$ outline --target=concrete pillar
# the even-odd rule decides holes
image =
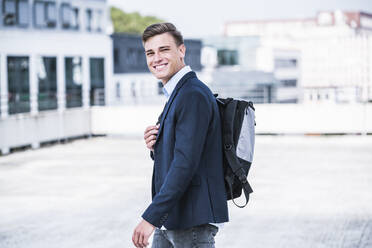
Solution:
[[[82,92],[83,108],[85,109],[89,109],[90,105],[90,68],[89,57],[85,55],[82,59],[82,71],[83,77]]]
[[[6,55],[7,54],[3,53],[1,54],[0,55],[0,115],[2,119],[5,119],[8,115],[8,91],[7,72],[7,62]]]
[[[31,54],[29,58],[29,68],[30,98],[30,112],[31,116],[36,116],[38,113],[38,84],[38,77],[39,63],[43,62],[39,60],[43,59],[42,58],[35,54]],[[40,147],[40,141],[38,136],[37,133],[33,133],[31,145],[32,149],[36,149]],[[38,125],[37,121],[35,124]]]
[[[57,107],[59,115],[58,138],[60,140],[64,138],[64,113],[66,109],[66,91],[65,70],[65,58],[62,54],[58,54],[57,57]]]
[[[367,65],[368,70],[367,71],[366,90],[366,102],[371,101],[372,101],[372,37],[368,36],[367,37],[367,55],[368,53],[367,60]]]
[[[110,83],[108,82],[113,82],[113,78],[112,76],[113,70],[111,61],[111,57],[105,55],[104,60],[104,73],[105,71],[104,80],[104,97],[105,105],[113,105],[115,101],[116,102],[120,101],[121,99],[117,97],[117,85],[118,81],[115,81],[115,83]],[[122,97],[122,96],[121,92],[120,93],[120,97]],[[121,91],[122,87],[118,89]]]
[[[104,70],[105,74],[104,77],[105,83],[104,87],[105,89],[104,93],[105,103],[106,106],[112,105],[113,103],[116,99],[116,81],[114,85],[113,80],[113,70],[114,72],[113,65],[113,57],[112,52],[108,52],[106,56],[104,58]],[[111,39],[110,39],[109,43],[109,47],[106,49],[109,51],[113,51],[113,43]],[[124,97],[124,94],[120,96]],[[122,101],[122,99],[119,100]]]
[[[66,93],[65,78],[65,63],[64,56],[60,54],[60,55],[57,56],[57,94],[58,110],[61,114],[66,108],[66,96],[65,91]]]
[[[0,57],[0,122],[2,118],[3,119],[6,119],[8,116],[8,92],[7,71],[7,63],[6,54],[1,52]],[[0,140],[0,148],[1,152],[3,155],[8,154],[10,151],[5,138],[5,143],[4,140]]]
[[[38,78],[37,73],[38,63],[38,59],[37,55],[33,54],[30,55],[29,68],[29,76],[30,82],[29,80],[30,86],[30,109],[31,115],[37,115],[38,113]]]

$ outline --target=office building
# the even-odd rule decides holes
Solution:
[[[107,2],[103,0],[52,0],[48,1],[36,0],[2,0],[0,6],[0,130],[0,148],[3,153],[8,153],[11,147],[27,145],[38,147],[40,143],[72,137],[90,134],[90,106],[109,104],[110,90],[106,85],[111,81],[112,73],[112,42],[107,32],[111,25],[109,18]]]
[[[257,57],[258,64],[263,68],[276,71],[276,68],[293,68],[298,67],[298,72],[283,70],[275,73],[277,78],[282,81],[281,77],[285,75],[288,79],[289,74],[298,75],[297,81],[301,94],[300,101],[307,103],[347,103],[372,102],[372,15],[364,12],[338,11],[321,11],[313,18],[289,20],[271,20],[230,22],[225,24],[225,35],[229,37],[259,36],[263,44],[261,52]],[[294,85],[296,81],[294,76],[287,84]]]

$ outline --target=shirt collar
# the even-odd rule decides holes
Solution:
[[[163,86],[162,90],[164,94],[167,98],[167,101],[175,88],[177,84],[184,75],[191,71],[192,71],[190,67],[191,66],[184,66],[184,67],[171,77],[171,79]]]

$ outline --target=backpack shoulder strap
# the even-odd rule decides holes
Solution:
[[[222,119],[223,119],[223,126],[224,130],[223,131],[224,153],[227,160],[234,174],[239,180],[241,182],[242,186],[246,199],[245,205],[241,206],[237,205],[233,199],[235,205],[241,208],[245,207],[249,200],[249,194],[253,192],[251,187],[247,180],[246,176],[247,172],[245,172],[236,154],[236,149],[233,138],[234,122],[236,112],[237,108],[238,100],[232,100],[232,99],[225,103],[225,108]],[[232,183],[234,178],[226,178],[228,183]],[[231,188],[230,186],[231,196],[233,200]]]

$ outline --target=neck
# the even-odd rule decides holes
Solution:
[[[176,72],[170,77],[166,79],[162,79],[161,81],[163,85],[163,86],[176,74],[187,65],[183,64],[179,69],[180,70],[176,70],[178,71]]]

